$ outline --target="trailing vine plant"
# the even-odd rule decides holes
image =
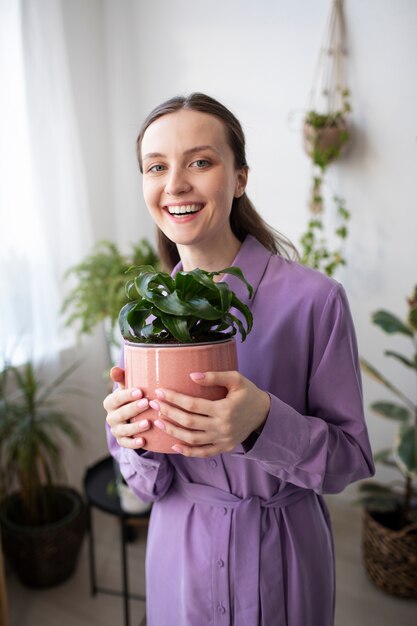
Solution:
[[[346,264],[342,247],[348,235],[348,223],[351,214],[346,207],[346,201],[338,195],[333,196],[336,218],[336,224],[333,234],[336,243],[334,248],[328,243],[324,217],[325,210],[324,191],[325,178],[329,165],[338,159],[350,138],[348,115],[351,111],[349,98],[350,94],[345,85],[344,76],[345,36],[343,16],[343,0],[334,0],[325,38],[321,51],[312,90],[310,107],[304,121],[303,132],[305,150],[312,162],[312,181],[309,200],[309,210],[311,214],[306,230],[300,239],[302,263],[311,266],[332,276],[339,266]]]

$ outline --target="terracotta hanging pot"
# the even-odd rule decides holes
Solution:
[[[304,148],[307,155],[311,157],[317,165],[326,165],[339,157],[346,146],[349,138],[348,123],[346,118],[342,117],[337,122],[327,126],[320,127],[316,127],[305,121],[303,131]]]
[[[206,387],[200,386],[189,377],[191,372],[222,371],[237,370],[237,355],[235,338],[222,341],[207,343],[179,344],[142,344],[125,342],[125,373],[127,386],[140,388],[149,400],[156,399],[155,388],[168,388],[187,395],[205,398],[211,400],[217,400],[226,397],[226,388],[218,386]],[[146,442],[145,449],[156,452],[173,453],[172,446],[177,443],[184,443],[153,426],[144,435]],[[152,422],[159,417],[158,411],[150,408],[146,411],[141,413],[138,419],[148,419]]]

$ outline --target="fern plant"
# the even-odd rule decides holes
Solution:
[[[253,322],[252,315],[248,307],[238,299],[236,295],[225,282],[215,282],[214,277],[224,274],[230,274],[243,281],[251,298],[253,291],[251,285],[247,282],[241,270],[235,266],[214,272],[208,272],[197,268],[189,272],[180,271],[173,277],[166,273],[157,271],[151,266],[135,267],[136,275],[128,280],[126,287],[127,304],[120,310],[119,322],[122,335],[126,340],[136,343],[188,343],[206,341],[216,341],[229,338],[239,331],[243,341],[251,330]],[[231,312],[232,307],[241,312],[244,322]]]
[[[114,242],[104,240],[97,243],[92,252],[79,264],[68,269],[65,275],[67,279],[75,280],[76,284],[67,295],[62,306],[62,313],[66,316],[65,320],[66,326],[77,326],[79,335],[92,333],[100,323],[104,322],[107,345],[110,359],[110,347],[117,345],[114,332],[117,322],[120,309],[128,300],[125,290],[126,276],[126,271],[133,265],[149,264],[154,265],[158,262],[157,254],[146,239],[142,239],[139,243],[132,246],[131,254],[123,255]]]

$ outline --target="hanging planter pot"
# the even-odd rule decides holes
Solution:
[[[125,340],[125,374],[127,387],[139,387],[150,400],[154,399],[156,388],[169,388],[184,394],[214,400],[225,397],[226,389],[218,386],[208,387],[199,386],[191,380],[190,373],[197,372],[237,370],[238,365],[234,335],[239,331],[244,341],[252,326],[252,316],[249,309],[224,282],[217,282],[213,279],[221,274],[231,274],[244,282],[251,298],[253,289],[247,282],[239,268],[233,267],[214,272],[208,272],[198,269],[188,272],[180,271],[173,277],[163,272],[156,272],[151,266],[140,266],[136,276],[127,283],[126,292],[130,300],[122,309],[119,317],[121,332]],[[174,453],[172,446],[179,441],[153,426],[145,435],[145,449],[157,452]],[[148,418],[152,423],[158,417],[158,411],[151,408],[137,416],[140,420]]]
[[[351,130],[348,119],[351,108],[349,100],[350,94],[345,82],[344,67],[346,52],[346,38],[343,7],[343,0],[332,0],[332,6],[318,60],[308,105],[308,112],[305,117],[302,130],[304,150],[312,161],[312,180],[308,202],[311,215],[308,222],[306,231],[301,235],[301,262],[332,276],[338,267],[346,263],[343,251],[344,243],[348,234],[348,222],[350,215],[346,208],[344,199],[332,192],[334,205],[333,211],[336,218],[336,224],[333,233],[335,241],[339,240],[339,245],[335,249],[328,244],[325,224],[325,179],[328,166],[335,162],[345,149],[351,136]]]
[[[321,168],[324,168],[339,157],[344,150],[350,137],[349,125],[347,117],[341,115],[337,117],[323,116],[311,112],[307,117],[304,123],[303,131],[304,147],[306,153],[312,159],[313,163]]]

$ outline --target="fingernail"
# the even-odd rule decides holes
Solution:
[[[160,409],[160,405],[155,400],[151,400],[149,403],[150,407],[155,410],[159,411]]]
[[[134,438],[134,443],[139,446],[143,446],[144,444],[144,439],[142,438],[136,438],[135,440]]]
[[[142,391],[139,389],[134,389],[131,394],[133,398],[138,398],[142,396]]]
[[[178,453],[182,454],[183,451],[181,447],[177,445],[173,445],[175,446],[172,446],[172,450],[173,450]]]
[[[205,375],[206,374],[199,372],[195,372],[197,373],[191,373],[190,376],[193,380],[200,380],[204,379]]]
[[[155,426],[162,430],[166,430],[166,428],[164,422],[160,420],[155,420],[154,423]]]
[[[155,392],[156,396],[160,399],[163,400],[165,399],[165,395],[162,390],[158,389],[156,389]]]
[[[147,398],[143,398],[137,402],[137,407],[140,408],[146,408],[148,405],[148,400]]]
[[[142,420],[138,423],[138,427],[141,429],[145,429],[145,428],[149,427],[149,421],[145,419],[143,420]]]

